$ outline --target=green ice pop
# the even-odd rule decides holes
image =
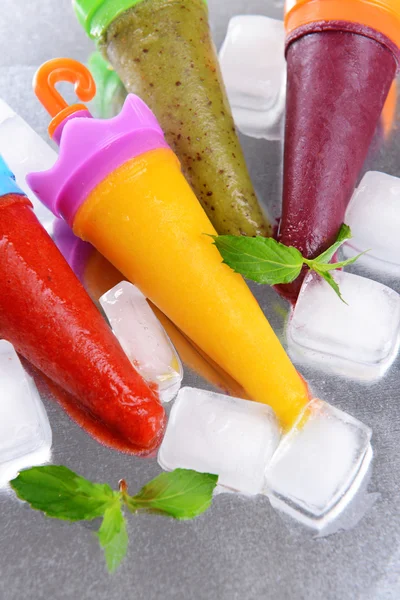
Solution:
[[[101,49],[120,77],[128,91],[139,95],[152,109],[164,130],[168,142],[180,159],[184,173],[218,233],[254,236],[271,234],[271,226],[259,207],[235,128],[209,27],[207,6],[204,0],[74,0],[74,6],[79,19],[88,34],[99,42]]]

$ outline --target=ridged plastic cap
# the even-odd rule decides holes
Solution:
[[[88,36],[94,39],[100,39],[111,23],[122,13],[144,0],[73,0],[73,7],[78,19]]]
[[[285,9],[285,27],[288,36],[292,36],[297,28],[311,25],[313,23],[346,22],[367,27],[382,34],[400,49],[400,0],[394,0],[286,0]]]
[[[127,98],[120,114],[112,119],[96,119],[85,116],[74,116],[62,124],[59,157],[52,169],[48,171],[29,174],[26,179],[29,186],[46,207],[50,209],[55,216],[64,218],[72,228],[76,213],[93,189],[112,172],[128,161],[149,151],[163,148],[168,149],[163,132],[152,112],[140,98],[131,94]]]
[[[16,183],[14,175],[0,154],[0,197],[8,194],[12,194],[25,195],[23,191],[20,189]]]

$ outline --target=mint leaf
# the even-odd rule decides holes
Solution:
[[[336,244],[338,243],[342,244],[347,240],[352,238],[352,235],[350,227],[347,224],[343,223],[340,228],[336,242]]]
[[[340,291],[339,287],[337,283],[330,272],[324,271],[320,271],[318,267],[314,267],[315,272],[323,278],[332,288],[338,296],[343,303],[347,304],[343,298]]]
[[[330,285],[343,303],[348,304],[343,298],[340,291],[339,287],[337,283],[333,277],[330,272],[344,267],[352,264],[356,262],[366,251],[361,253],[356,256],[340,262],[324,264],[317,262],[317,259],[313,260],[307,261],[307,265],[326,281]]]
[[[169,473],[163,473],[143,487],[137,495],[127,499],[127,504],[131,511],[139,511],[154,512],[168,515],[176,519],[183,520],[191,519],[206,511],[211,505],[213,493],[218,481],[218,475],[204,474],[191,470],[177,469]]]
[[[20,499],[29,503],[32,508],[43,512],[49,517],[72,521],[91,520],[103,515],[107,507],[114,499],[117,492],[112,491],[111,486],[92,483],[63,466],[48,466],[36,467],[20,472],[17,478],[9,483]]]
[[[312,263],[328,263],[343,244],[347,240],[351,239],[352,236],[350,227],[343,223],[340,229],[335,243],[324,252],[316,258],[309,261],[305,260],[306,264],[310,265]]]
[[[300,252],[295,248],[286,246],[271,238],[258,237],[250,238],[242,236],[223,235],[221,236],[213,236],[214,243],[220,252],[224,263],[245,277],[258,283],[272,285],[280,283],[289,283],[296,279],[300,273],[303,265],[303,258]]]
[[[321,264],[314,261],[309,261],[309,265],[311,269],[325,272],[340,269],[346,266],[353,264],[364,254],[369,251],[364,251],[356,256],[340,262],[335,263]]]
[[[117,500],[114,504],[108,507],[105,511],[102,524],[97,534],[100,544],[104,551],[107,566],[110,573],[114,573],[126,555],[129,541],[127,532],[125,519],[122,510],[120,500]]]

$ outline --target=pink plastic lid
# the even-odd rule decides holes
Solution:
[[[60,124],[53,136],[60,146],[59,158],[51,169],[47,171],[29,174],[26,179],[33,192],[56,216],[64,218],[71,227],[78,210],[95,187],[105,179],[108,175],[128,161],[146,152],[161,148],[169,148],[164,138],[164,134],[155,116],[143,101],[137,96],[131,94],[127,96],[122,111],[118,116],[108,120],[92,119],[90,113],[83,111],[71,115]]]

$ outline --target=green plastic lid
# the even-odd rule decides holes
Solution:
[[[123,100],[127,93],[118,75],[107,61],[103,57],[100,52],[95,52],[89,57],[88,66],[95,80],[97,92],[94,101],[99,116],[103,118],[110,118],[115,116],[115,98],[119,95]]]
[[[93,39],[98,40],[102,37],[111,23],[120,15],[129,9],[143,1],[144,0],[72,0],[74,10],[80,23],[89,37]],[[207,0],[203,1],[207,4]]]
[[[97,92],[101,91],[103,95],[107,90],[111,90],[111,93],[123,85],[118,75],[111,66],[105,59],[100,52],[93,52],[89,58],[88,62],[88,66],[95,80]]]
[[[72,0],[75,12],[80,23],[90,38],[97,40],[102,37],[110,24],[121,14],[144,0]]]

